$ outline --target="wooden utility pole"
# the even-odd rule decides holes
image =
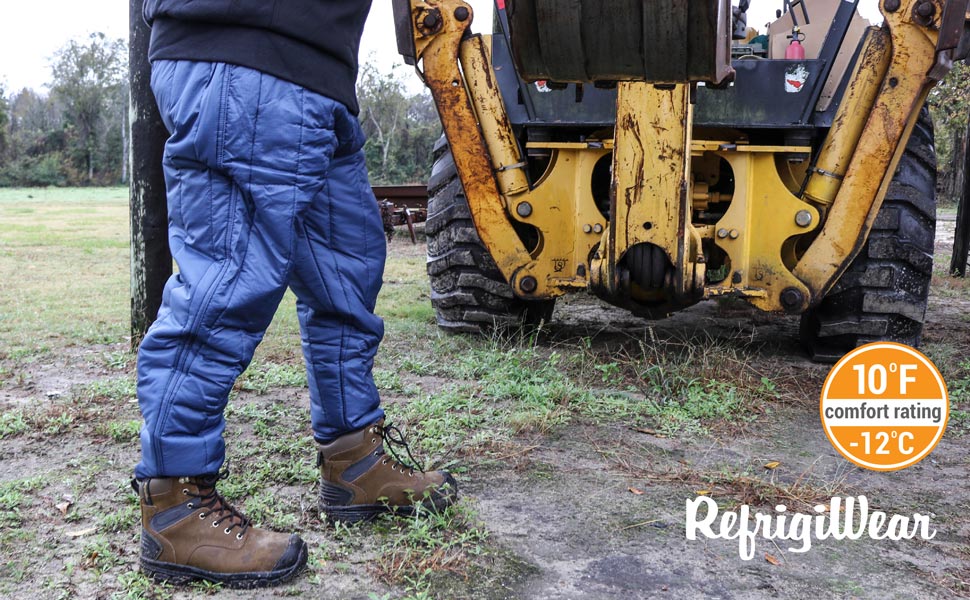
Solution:
[[[968,130],[964,140],[965,148],[963,166],[963,186],[958,208],[953,250],[949,272],[953,276],[966,277],[967,262],[970,251],[970,122],[968,122]]]
[[[130,37],[129,42],[129,81],[130,87],[129,114],[130,163],[131,175],[129,182],[130,198],[131,262],[131,328],[132,346],[136,347],[157,315],[165,283],[172,272],[172,260],[167,241],[167,210],[164,178],[162,168],[162,156],[167,133],[158,111],[150,85],[151,68],[148,59],[150,30],[142,18],[142,0],[129,0]]]

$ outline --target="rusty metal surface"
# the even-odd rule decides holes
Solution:
[[[371,187],[374,194],[378,201],[388,200],[395,205],[402,207],[407,207],[413,209],[426,209],[428,200],[428,192],[426,184],[407,184],[403,185],[372,185]]]
[[[412,243],[417,243],[416,233],[414,227],[415,223],[425,222],[427,219],[427,210],[422,208],[415,209],[404,206],[399,206],[388,200],[378,200],[378,204],[380,208],[384,229],[388,242],[392,241],[395,231],[395,227],[406,225],[408,229]]]
[[[432,94],[465,192],[480,239],[489,250],[503,276],[516,288],[516,273],[532,261],[530,254],[518,237],[506,211],[505,201],[499,192],[490,154],[470,99],[459,64],[459,47],[474,17],[471,5],[459,0],[411,0],[413,20],[419,26],[431,14],[440,19],[432,28],[415,27],[415,44],[422,63],[425,82]]]
[[[654,0],[507,0],[512,45],[520,74],[528,81],[544,79],[563,82],[607,81],[643,81],[673,83],[691,81],[721,82],[730,75],[731,5],[729,0]]]
[[[847,168],[844,178],[818,237],[800,259],[794,270],[795,275],[811,290],[813,304],[820,301],[862,248],[878,212],[919,112],[940,71],[946,69],[946,57],[952,50],[940,48],[938,53],[938,23],[927,26],[916,22],[917,6],[925,0],[909,0],[901,3],[898,10],[890,12],[884,10],[885,26],[889,29],[892,47],[888,68],[871,110],[855,117],[866,120],[863,131]],[[966,8],[967,0],[949,0]],[[868,78],[872,73],[860,72],[856,78]],[[873,64],[869,69],[882,68]]]
[[[610,201],[612,220],[597,259],[593,261],[591,272],[594,291],[606,297],[622,295],[623,291],[633,291],[621,266],[624,255],[633,247],[640,244],[651,244],[663,249],[672,268],[672,279],[667,290],[669,297],[678,302],[696,301],[703,290],[704,265],[699,259],[702,255],[700,239],[691,222],[691,196],[688,192],[691,154],[691,111],[688,85],[678,85],[666,90],[644,83],[621,83],[618,88],[617,115],[613,160],[613,184]],[[649,105],[650,111],[642,110]]]
[[[529,184],[525,171],[527,164],[517,141],[507,114],[500,90],[491,68],[491,62],[489,50],[491,43],[480,35],[474,35],[465,40],[460,46],[460,59],[465,79],[484,139],[492,160],[492,166],[497,178],[500,193],[504,195],[516,194],[529,190]]]

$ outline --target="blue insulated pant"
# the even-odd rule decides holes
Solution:
[[[312,430],[317,439],[327,440],[370,424],[383,416],[372,374],[373,359],[383,334],[383,322],[373,313],[383,274],[386,249],[379,209],[370,189],[362,149],[364,139],[357,119],[340,103],[290,83],[247,68],[217,63],[160,60],[153,65],[152,84],[163,120],[171,134],[165,147],[164,162],[169,214],[169,243],[179,271],[165,285],[162,308],[139,349],[137,393],[145,423],[141,431],[142,459],[135,471],[137,478],[216,473],[224,461],[224,411],[234,381],[248,365],[288,286],[295,292],[310,391]]]

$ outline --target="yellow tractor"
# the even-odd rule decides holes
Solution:
[[[758,309],[802,315],[801,337],[817,360],[830,360],[861,343],[889,339],[918,346],[927,302],[935,228],[935,166],[932,126],[923,104],[931,88],[967,50],[962,48],[969,0],[881,0],[882,25],[872,26],[858,14],[858,0],[787,0],[764,36],[744,29],[746,1],[736,8],[727,0],[496,0],[493,35],[471,35],[472,7],[462,0],[393,0],[399,51],[418,71],[434,97],[444,130],[429,183],[428,268],[438,324],[449,331],[478,331],[493,324],[548,319],[557,296],[588,289],[607,302],[656,319],[706,299],[728,296],[742,299]]]

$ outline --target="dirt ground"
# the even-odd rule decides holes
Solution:
[[[648,336],[677,341],[700,335],[744,347],[746,368],[777,383],[780,398],[747,419],[719,425],[697,435],[668,435],[618,422],[596,424],[580,420],[546,431],[524,431],[508,440],[500,460],[465,457],[459,478],[465,501],[488,536],[468,568],[436,579],[430,591],[384,580],[373,565],[395,534],[364,528],[341,532],[321,523],[314,506],[311,455],[304,460],[311,475],[268,491],[298,516],[292,524],[315,549],[311,574],[284,588],[259,592],[155,587],[129,577],[137,562],[137,527],[133,521],[106,527],[103,514],[132,504],[126,481],[137,452],[135,440],[114,444],[110,431],[97,435],[54,431],[0,438],[0,482],[47,477],[23,492],[28,497],[0,527],[9,528],[0,555],[0,592],[10,598],[265,597],[280,595],[320,598],[395,598],[399,597],[564,599],[595,598],[948,598],[967,595],[970,588],[970,500],[966,490],[970,465],[970,437],[953,426],[930,457],[903,472],[882,474],[855,468],[834,452],[817,420],[817,398],[828,367],[809,362],[798,345],[798,319],[760,314],[731,304],[704,303],[663,322],[648,323],[581,297],[561,303],[540,344],[563,352],[585,340],[601,349]],[[806,554],[788,552],[785,543],[758,540],[754,560],[740,560],[736,540],[685,540],[685,502],[703,491],[729,506],[747,501],[764,511],[780,498],[799,510],[835,495],[866,495],[877,509],[901,514],[930,513],[937,535],[932,541],[820,541]],[[28,370],[0,387],[3,412],[67,395],[75,387],[118,376],[97,357],[123,350],[119,345],[68,348],[21,368]],[[970,350],[970,293],[941,282],[931,297],[923,348],[934,357],[957,361]],[[297,413],[305,410],[305,389],[282,385],[263,394],[241,391],[236,401],[242,406],[272,403]],[[443,385],[436,375],[405,374],[403,384],[429,392]],[[937,238],[941,257],[950,250],[953,222],[944,218]],[[257,435],[248,424],[231,434],[230,447],[239,447]],[[384,397],[391,410],[410,401],[407,394],[390,391]],[[137,405],[131,400],[112,409],[137,420]],[[422,249],[397,241],[396,252],[421,257]],[[65,513],[56,507],[67,493],[72,506]]]
[[[674,336],[706,335],[749,338],[759,357],[749,368],[771,373],[801,390],[786,405],[773,407],[771,417],[758,419],[757,426],[694,438],[668,439],[620,427],[576,427],[543,442],[530,459],[549,468],[549,476],[524,486],[495,472],[470,481],[490,529],[532,568],[509,590],[508,598],[945,598],[964,596],[970,589],[970,500],[965,489],[970,466],[970,445],[966,436],[951,430],[928,459],[898,473],[877,473],[851,466],[830,446],[818,422],[817,399],[828,367],[809,362],[798,347],[798,320],[704,304],[652,325],[659,333]],[[803,481],[816,498],[863,494],[882,511],[906,515],[930,513],[938,535],[931,541],[821,541],[806,554],[787,553],[785,542],[758,542],[754,560],[740,561],[735,540],[685,540],[685,500],[710,487],[710,473],[768,475],[763,465],[775,461],[782,463],[767,477],[773,481]],[[970,349],[970,294],[943,297],[931,296],[923,346]],[[599,329],[599,335],[622,335],[644,325],[618,311],[603,307],[601,324],[590,320],[591,305],[560,307],[555,326],[562,330]],[[952,221],[940,221],[938,255],[952,248]],[[739,497],[735,482],[725,481],[713,490]],[[690,476],[696,473],[708,474],[707,480]],[[630,487],[645,492],[641,496],[629,492]],[[765,558],[766,553],[781,563],[776,565]]]

